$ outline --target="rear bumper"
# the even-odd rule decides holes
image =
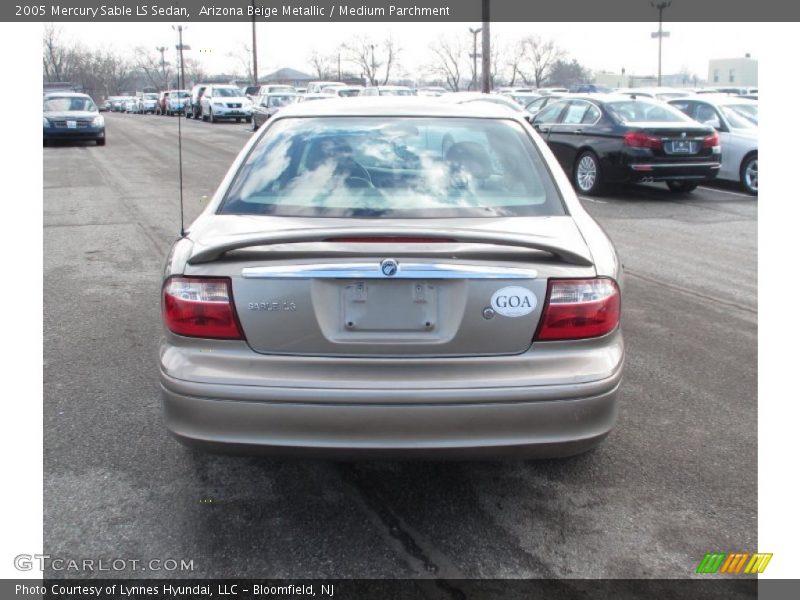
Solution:
[[[213,451],[294,455],[312,455],[330,458],[395,457],[455,458],[460,459],[514,457],[560,457],[580,453],[596,445],[614,428],[621,372],[621,368],[604,380],[578,384],[492,388],[406,389],[331,389],[240,386],[185,382],[160,373],[165,424],[181,442]]]
[[[685,162],[653,162],[631,163],[627,166],[628,177],[631,182],[644,181],[703,181],[715,179],[720,169],[720,163],[713,161],[698,161],[689,163]]]

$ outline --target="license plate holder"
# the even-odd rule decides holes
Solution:
[[[670,154],[695,154],[697,151],[697,142],[693,140],[672,140],[668,144],[664,145]]]
[[[342,330],[349,332],[415,332],[434,331],[437,325],[438,297],[438,289],[434,284],[424,281],[402,280],[404,281],[358,281],[347,283],[342,286]]]

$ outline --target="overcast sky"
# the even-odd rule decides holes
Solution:
[[[465,42],[472,42],[467,28],[480,25],[471,23],[306,23],[258,22],[259,74],[263,75],[282,67],[291,67],[312,74],[309,58],[313,50],[323,53],[331,52],[340,43],[354,37],[367,37],[380,41],[391,35],[401,47],[400,63],[411,76],[432,61],[428,46],[440,36],[462,36]],[[554,40],[574,58],[591,69],[618,72],[624,67],[627,74],[646,75],[657,72],[657,41],[649,36],[658,26],[651,23],[492,23],[492,33],[503,43],[534,33]],[[701,78],[707,77],[708,59],[744,56],[746,52],[758,59],[760,45],[767,30],[756,23],[665,23],[665,28],[672,36],[664,41],[663,68],[664,74],[675,73],[685,69]],[[250,44],[251,26],[249,22],[231,23],[190,23],[184,34],[184,43],[191,46],[190,55],[202,62],[207,72],[244,72],[241,62],[231,55],[242,54],[243,44]],[[79,40],[89,46],[111,47],[126,53],[139,45],[153,50],[156,46],[174,46],[176,39],[169,23],[62,23],[58,25],[66,39]]]

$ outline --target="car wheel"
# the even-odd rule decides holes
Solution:
[[[573,179],[574,184],[580,193],[591,195],[599,193],[602,188],[602,180],[599,162],[596,154],[590,151],[586,151],[580,154],[575,164]]]
[[[742,185],[749,194],[758,195],[758,157],[756,153],[747,157],[743,162],[740,169],[740,180]]]
[[[248,124],[249,123],[253,121],[253,118],[251,117],[247,117],[246,116],[245,120]]]
[[[43,147],[47,147],[49,145],[49,141],[46,139],[44,139],[43,142]]]
[[[256,119],[252,119],[252,131],[255,132],[257,131],[259,127],[258,126],[255,120]]]
[[[681,181],[667,181],[667,186],[671,192],[676,193],[687,193],[691,192],[696,189],[698,185],[697,183]]]
[[[209,114],[209,121],[212,123],[216,123],[217,121],[217,120],[214,115],[213,110],[214,109],[210,109]]]
[[[106,140],[105,136],[102,138],[100,138],[96,139],[96,145],[99,146],[105,146],[106,144]]]

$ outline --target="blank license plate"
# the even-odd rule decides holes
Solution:
[[[75,121],[68,121],[66,122],[67,128],[74,129],[72,128],[77,128],[77,122]]]
[[[343,313],[343,330],[348,331],[434,331],[437,320],[438,291],[435,285],[422,281],[400,281],[384,282],[364,281],[346,284],[342,289]]]

